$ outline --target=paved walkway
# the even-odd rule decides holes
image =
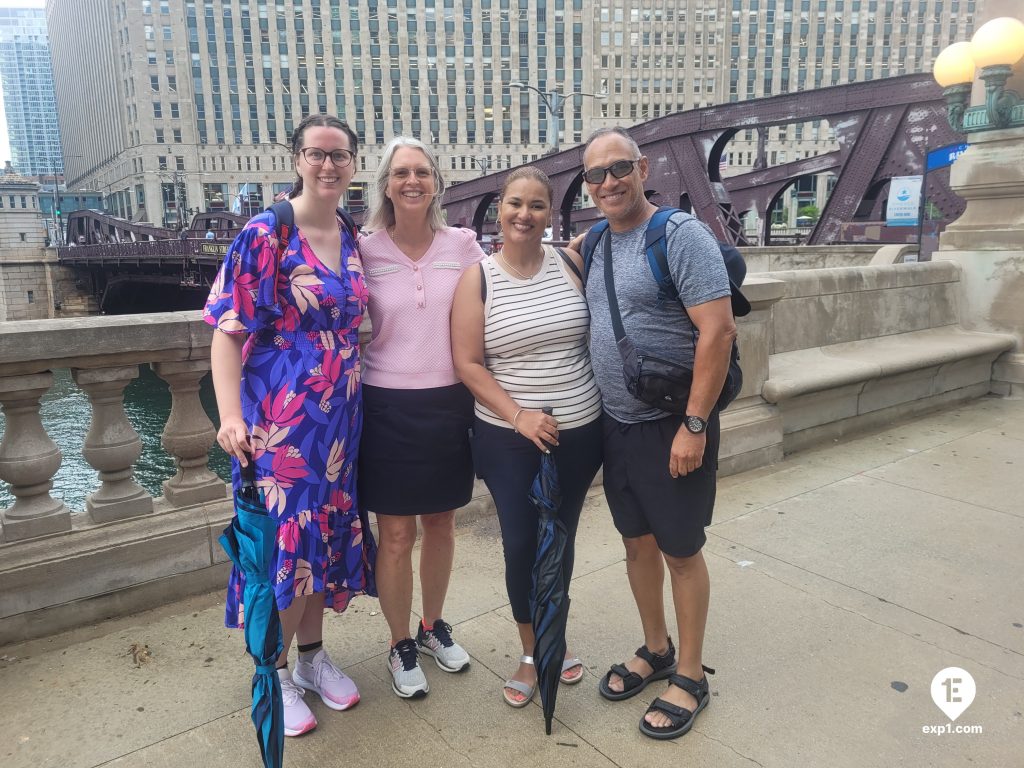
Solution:
[[[601,673],[640,644],[638,621],[629,595],[622,552],[599,490],[591,496],[580,527],[570,640],[588,666],[584,684],[561,690],[553,736],[545,737],[539,706],[514,711],[501,702],[498,691],[518,652],[504,590],[499,539],[493,519],[479,520],[460,529],[447,618],[473,657],[472,669],[454,677],[426,665],[432,693],[423,701],[403,701],[391,694],[384,663],[387,631],[375,600],[362,599],[345,615],[327,620],[326,644],[360,686],[364,701],[349,713],[334,713],[315,701],[318,729],[285,745],[287,766],[688,766],[743,767],[1021,766],[1024,731],[1024,566],[1024,402],[985,398],[962,407],[793,456],[778,465],[725,479],[706,551],[713,587],[705,662],[717,668],[711,704],[688,737],[660,744],[639,735],[636,724],[657,687],[626,703],[606,703],[595,691]],[[251,662],[243,655],[240,634],[223,629],[220,593],[25,645],[0,649],[0,763],[6,768],[99,766],[255,766],[259,759],[246,704]],[[931,680],[940,669],[961,666],[976,679],[977,698],[953,726],[981,726],[983,733],[924,734],[922,728],[950,723],[929,695]]]

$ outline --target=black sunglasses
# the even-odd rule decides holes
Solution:
[[[635,160],[621,160],[616,162],[605,168],[593,168],[588,170],[583,173],[583,180],[590,184],[597,185],[603,183],[608,173],[617,179],[623,178],[633,172],[635,164],[639,162],[639,158]]]

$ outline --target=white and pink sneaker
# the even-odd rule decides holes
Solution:
[[[335,710],[342,711],[349,709],[359,702],[360,696],[356,686],[353,681],[334,665],[325,650],[321,647],[310,662],[298,661],[295,666],[294,681],[301,687],[319,694],[325,705]]]
[[[284,709],[284,715],[285,735],[289,737],[299,736],[317,727],[317,720],[303,699],[304,691],[293,679],[289,670],[285,668],[276,670],[281,684]]]

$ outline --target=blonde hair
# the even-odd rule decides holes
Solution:
[[[407,147],[419,150],[424,154],[433,172],[436,191],[431,201],[427,215],[427,224],[435,231],[444,228],[446,224],[441,205],[441,199],[446,188],[436,157],[425,143],[410,137],[400,136],[395,138],[387,145],[369,190],[369,215],[366,222],[365,228],[371,231],[389,228],[395,224],[395,215],[393,202],[385,194],[390,177],[391,165],[395,152],[401,147]]]

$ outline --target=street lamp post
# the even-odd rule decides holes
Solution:
[[[559,152],[559,124],[568,100],[577,96],[584,96],[603,101],[607,98],[607,94],[598,94],[582,92],[573,92],[568,95],[563,95],[557,88],[545,92],[533,85],[517,81],[510,83],[510,87],[534,91],[540,98],[546,107],[548,124],[547,135],[551,154]]]
[[[486,156],[475,156],[471,156],[471,161],[480,169],[481,177],[488,174],[491,163],[490,157]]]

